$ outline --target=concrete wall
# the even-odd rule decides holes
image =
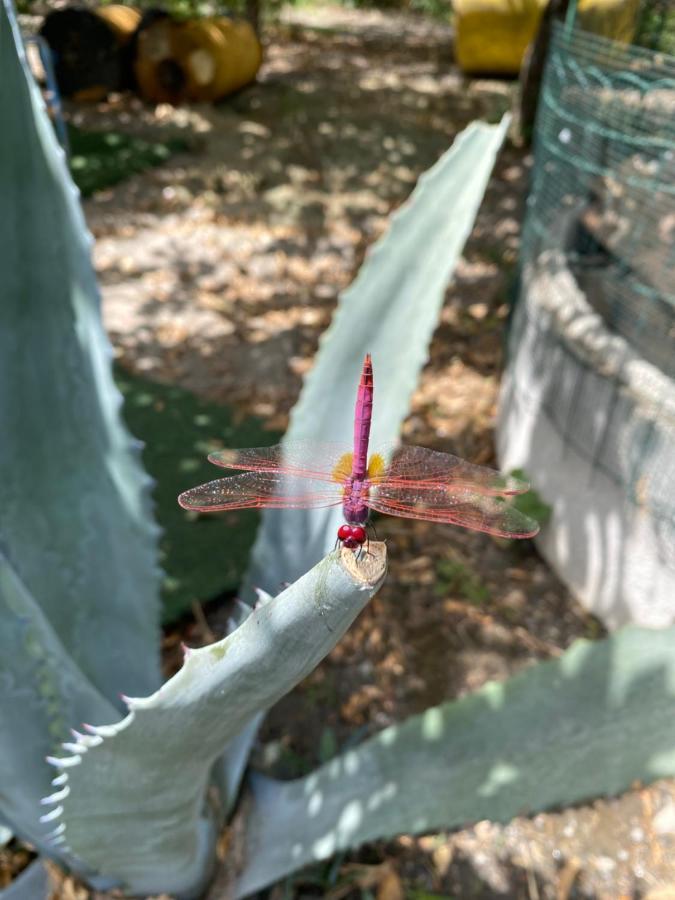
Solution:
[[[498,452],[502,469],[524,468],[538,492],[553,509],[551,520],[537,539],[537,547],[581,602],[613,629],[629,622],[658,627],[675,622],[675,383],[633,351],[623,338],[610,333],[579,290],[560,253],[548,253],[524,272],[523,286],[512,329],[510,361],[503,384],[498,429]]]

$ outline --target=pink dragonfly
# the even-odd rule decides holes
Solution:
[[[356,398],[353,447],[312,441],[295,441],[264,448],[219,451],[209,455],[209,461],[220,466],[245,472],[189,489],[178,497],[179,504],[186,509],[207,512],[253,508],[313,508],[342,506],[345,522],[338,530],[337,539],[349,549],[356,550],[367,541],[366,525],[371,510],[395,516],[453,524],[507,538],[529,538],[538,532],[538,524],[504,501],[505,497],[527,491],[528,483],[485,467],[474,465],[452,455],[416,446],[383,447],[368,457],[373,401],[373,373],[371,357],[366,355]]]

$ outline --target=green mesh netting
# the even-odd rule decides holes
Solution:
[[[654,2],[639,9],[637,36],[645,46],[621,44],[580,30],[570,15],[567,23],[554,26],[535,130],[535,160],[521,253],[521,282],[510,338],[515,371],[509,402],[524,405],[532,402],[526,382],[537,384],[537,403],[569,447],[626,489],[626,497],[654,521],[665,562],[675,564],[675,216],[675,58],[664,51],[675,31],[675,7]],[[525,340],[532,368],[519,383],[516,357]]]
[[[557,246],[561,239],[560,218],[563,213],[568,221],[565,250],[571,268],[594,308],[601,313],[607,324],[670,376],[675,375],[675,356],[672,331],[675,306],[675,57],[621,44],[559,25],[555,30],[541,96],[536,133],[536,164],[522,256],[524,263],[534,258],[546,246]]]

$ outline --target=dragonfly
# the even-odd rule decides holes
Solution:
[[[371,355],[367,353],[359,380],[355,407],[353,441],[351,445],[305,440],[288,441],[271,447],[225,450],[212,453],[207,458],[215,465],[240,472],[190,489],[179,495],[178,502],[183,508],[204,513],[251,508],[304,509],[342,506],[344,522],[337,530],[337,541],[350,550],[358,551],[368,540],[368,522],[371,511],[406,518],[451,524],[505,538],[531,538],[539,531],[539,525],[506,500],[511,496],[526,492],[530,488],[527,482],[487,467],[476,465],[448,453],[411,445],[384,445],[368,455],[373,411],[374,383]]]

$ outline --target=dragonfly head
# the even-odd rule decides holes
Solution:
[[[367,539],[367,533],[365,528],[361,525],[355,525],[343,524],[338,530],[338,540],[347,548],[355,551],[363,545]]]

